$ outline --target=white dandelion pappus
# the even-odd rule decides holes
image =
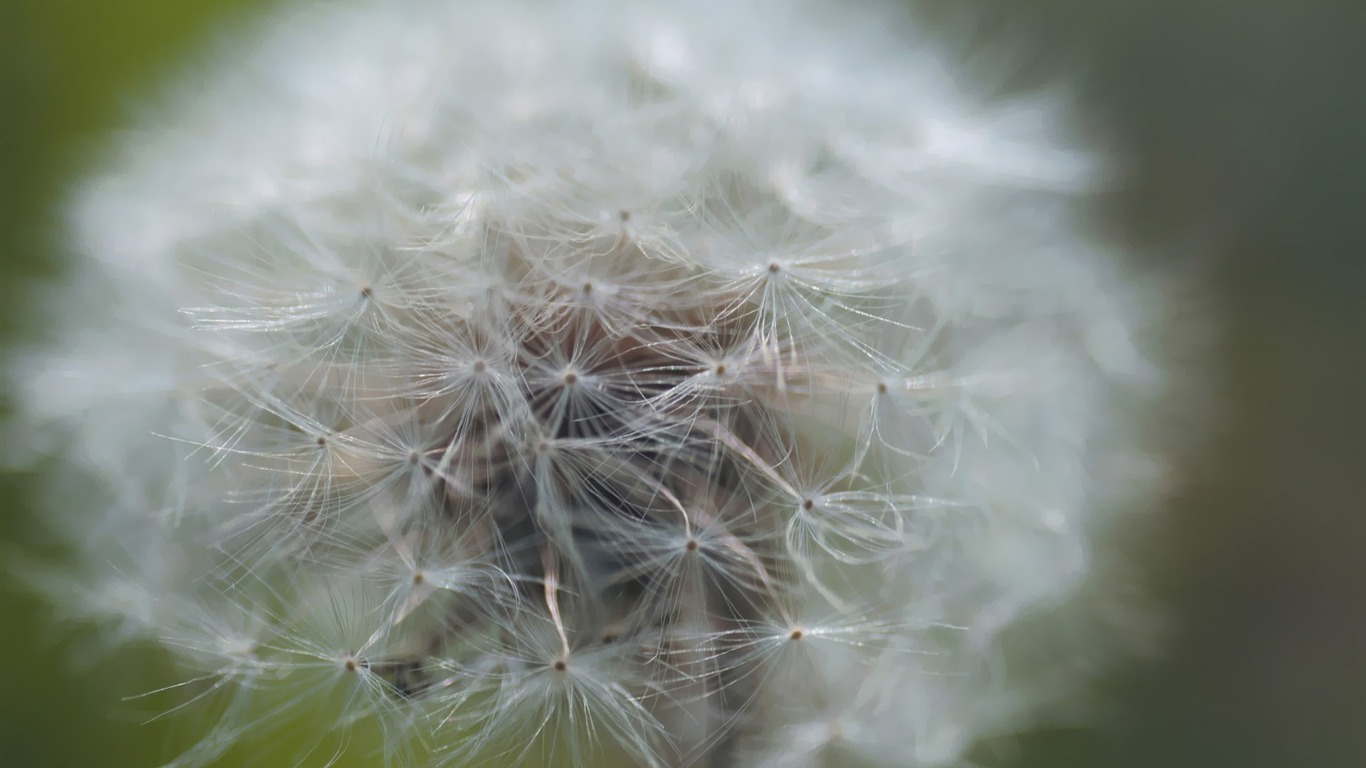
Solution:
[[[61,472],[82,478],[83,503],[64,505],[78,562],[35,581],[66,612],[106,623],[109,643],[154,640],[187,666],[186,707],[214,697],[221,717],[175,766],[209,765],[227,751],[300,726],[312,734],[291,760],[333,763],[358,750],[397,765],[965,765],[972,741],[1017,727],[1054,691],[1022,689],[997,674],[998,638],[1021,619],[1066,604],[1087,578],[1093,540],[1110,519],[1158,491],[1154,478],[1113,459],[1125,454],[1159,467],[1140,426],[1163,379],[1135,346],[1150,324],[1144,290],[1121,280],[1117,254],[1083,234],[1078,202],[1104,179],[1103,166],[1058,129],[1067,103],[1044,93],[998,105],[977,101],[953,78],[936,47],[895,6],[878,3],[375,2],[361,0],[297,10],[241,44],[224,70],[188,82],[71,202],[72,277],[54,295],[54,340],[10,361],[19,422],[59,438]]]

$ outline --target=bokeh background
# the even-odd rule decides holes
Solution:
[[[966,65],[998,76],[1000,61],[1013,62],[1009,88],[1024,89],[1061,77],[1080,83],[1085,121],[1132,169],[1123,191],[1099,207],[1115,237],[1132,245],[1141,266],[1188,268],[1207,285],[1209,325],[1191,333],[1217,339],[1200,355],[1214,391],[1205,405],[1221,422],[1211,442],[1189,461],[1187,483],[1164,515],[1164,533],[1143,555],[1147,580],[1173,620],[1168,648],[1160,660],[1131,667],[1103,683],[1110,707],[1090,725],[1029,734],[988,750],[991,763],[1022,768],[1359,768],[1366,765],[1366,54],[1366,3],[1353,0],[966,0],[928,4],[928,18],[964,54]],[[0,344],[25,332],[22,313],[31,279],[58,274],[51,217],[64,185],[98,156],[105,136],[126,126],[159,77],[192,60],[219,29],[263,4],[262,0],[3,0],[0,4]],[[153,655],[104,658],[15,586],[8,566],[0,572],[0,759],[3,766],[155,766],[167,759],[173,724],[138,724],[153,709],[121,698],[175,679]],[[25,475],[0,475],[0,554],[11,567],[17,548],[45,549]],[[980,10],[979,23],[962,24],[964,5]]]

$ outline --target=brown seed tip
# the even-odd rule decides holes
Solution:
[[[791,640],[800,640],[803,636],[803,629],[797,628],[790,631],[789,638]]]
[[[562,672],[567,670],[567,663],[562,659],[557,659],[552,665],[555,671]]]

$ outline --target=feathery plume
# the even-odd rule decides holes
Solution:
[[[1025,616],[1069,602],[1087,578],[1097,532],[1157,489],[1143,426],[1164,377],[1139,350],[1154,304],[1120,273],[1117,254],[1084,234],[1077,202],[1104,181],[1102,163],[1067,141],[1063,98],[1040,93],[1005,104],[981,103],[954,79],[934,45],[893,7],[879,3],[445,2],[335,2],[282,15],[206,77],[190,80],[71,202],[72,276],[52,293],[52,342],[11,360],[12,385],[24,429],[55,436],[54,477],[79,478],[84,500],[59,512],[78,557],[34,581],[70,614],[103,622],[110,643],[157,642],[190,670],[177,710],[215,699],[217,719],[174,766],[208,765],[230,748],[300,727],[313,734],[294,759],[328,764],[359,748],[394,764],[449,766],[956,766],[974,739],[1013,728],[1054,691],[1023,689],[997,667],[1000,637]]]

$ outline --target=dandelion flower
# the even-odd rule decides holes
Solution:
[[[38,582],[65,612],[101,622],[111,647],[143,641],[167,648],[188,670],[182,708],[218,701],[203,737],[172,764],[197,767],[288,728],[312,733],[296,760],[325,763],[362,748],[397,766],[957,766],[975,740],[1018,727],[1080,672],[1061,662],[1037,673],[1001,669],[1002,637],[1039,614],[1087,625],[1095,546],[1113,519],[1150,503],[1162,465],[1145,428],[1165,378],[1145,346],[1157,304],[1123,273],[1117,252],[1088,234],[1078,204],[1105,183],[1104,164],[1066,135],[1066,99],[1051,93],[985,103],[953,75],[945,55],[895,7],[877,2],[347,2],[285,12],[182,85],[70,200],[71,275],[50,293],[49,338],[9,361],[19,421],[67,496],[49,507],[79,554]]]

